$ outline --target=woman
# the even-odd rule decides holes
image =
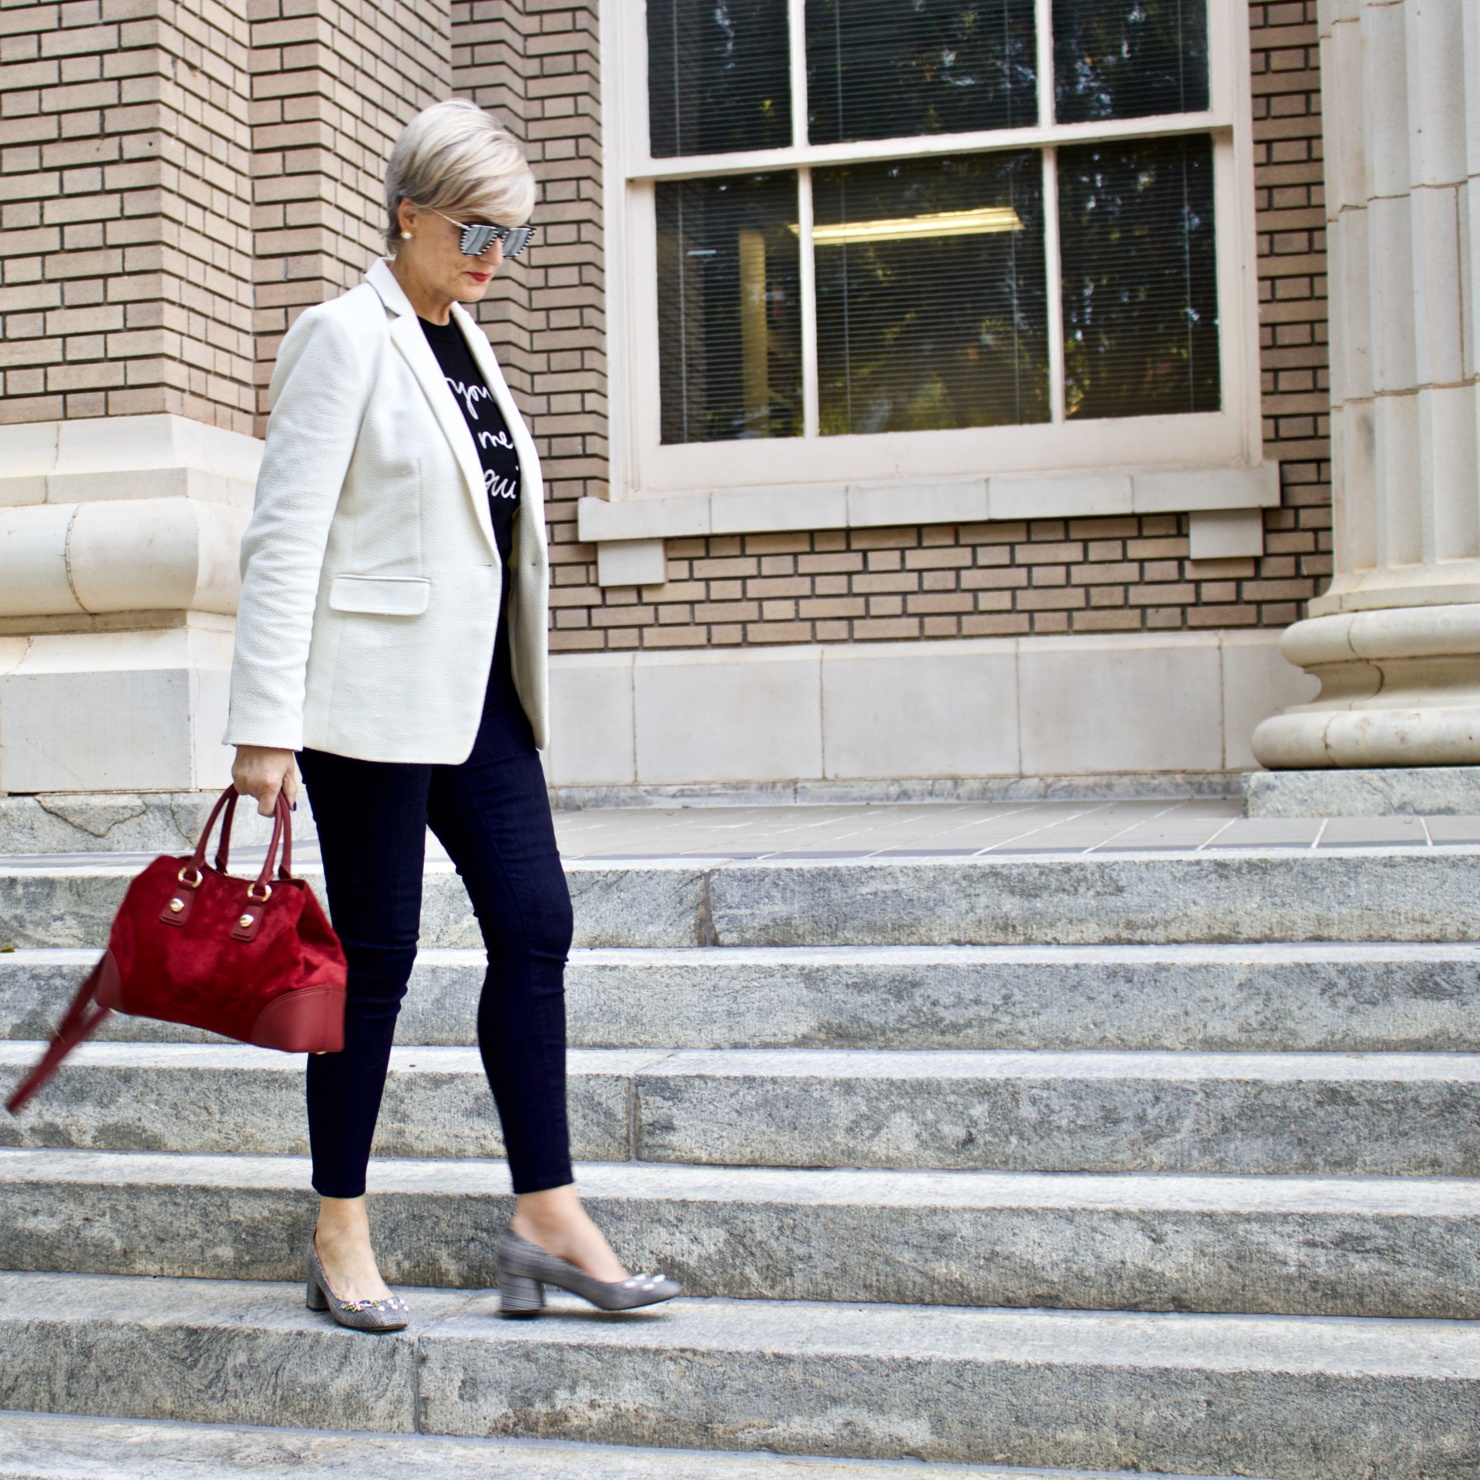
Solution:
[[[404,1328],[407,1308],[381,1281],[369,1236],[364,1178],[399,1008],[416,955],[426,827],[439,837],[469,890],[490,962],[477,1015],[478,1042],[502,1124],[517,1204],[496,1249],[503,1314],[537,1315],[546,1283],[572,1290],[610,1310],[669,1300],[680,1287],[660,1276],[629,1277],[573,1189],[566,1116],[563,972],[573,925],[536,746],[545,744],[547,562],[538,458],[485,337],[461,305],[481,301],[502,261],[527,245],[536,186],[517,143],[473,103],[448,100],[418,114],[395,145],[386,177],[389,252],[357,289],[304,312],[284,339],[271,385],[272,410],[252,518],[246,536],[227,743],[235,744],[234,785],[270,813],[280,789],[296,796],[295,751],[318,827],[329,905],[349,963],[344,1052],[310,1058],[306,1083],[314,1187],[322,1199],[307,1251],[309,1304],[360,1330]]]

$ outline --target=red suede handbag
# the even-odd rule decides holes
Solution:
[[[8,1098],[7,1108],[13,1115],[47,1082],[68,1054],[114,1010],[200,1028],[252,1044],[292,1052],[337,1052],[342,1050],[346,963],[342,948],[309,884],[291,875],[291,823],[288,803],[279,793],[271,843],[256,881],[231,877],[227,871],[237,793],[229,786],[214,806],[192,857],[157,857],[131,884],[113,922],[107,951],[78,992],[44,1057]],[[222,834],[214,866],[205,865],[207,842],[224,807]],[[281,844],[281,865],[271,877]]]

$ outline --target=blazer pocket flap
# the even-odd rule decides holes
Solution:
[[[431,583],[426,578],[337,575],[332,582],[329,603],[331,609],[340,612],[411,616],[423,614],[428,609]]]

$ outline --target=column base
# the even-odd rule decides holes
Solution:
[[[1432,767],[1259,771],[1242,773],[1241,782],[1245,815],[1251,818],[1361,817],[1411,816],[1480,818],[1480,767]]]
[[[0,794],[183,791],[224,787],[229,778],[232,753],[222,742],[227,716],[233,619],[193,614],[162,630],[61,633],[0,638]]]
[[[1253,751],[1260,763],[1271,770],[1480,765],[1480,604],[1405,607],[1321,616],[1294,624],[1280,640],[1283,657],[1320,679],[1323,688],[1313,703],[1293,707],[1260,723],[1253,736]]]

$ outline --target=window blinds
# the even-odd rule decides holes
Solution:
[[[1191,134],[967,154],[943,149],[922,157],[842,165],[819,157],[804,175],[793,169],[656,183],[661,439],[665,444],[803,435],[803,318],[815,322],[816,434],[826,436],[1209,411],[1221,406],[1212,136]],[[1051,0],[1053,77],[1036,75],[1035,0],[805,0],[805,57],[790,58],[787,0],[647,0],[651,150],[655,157],[790,147],[790,66],[806,65],[811,145],[1036,125],[1045,88],[1056,123],[1204,111],[1209,93],[1206,0]],[[1064,377],[1051,383],[1048,296],[1057,267]],[[1057,232],[1046,236],[1045,180],[1057,204]],[[811,252],[811,303],[802,303],[804,254]],[[813,230],[802,239],[808,193]]]
[[[1049,415],[1040,155],[1023,152],[815,170],[813,180],[820,430],[823,435],[978,426],[1045,420]]]
[[[1065,123],[1201,111],[1209,106],[1206,0],[1052,0],[1055,121]]]
[[[1078,419],[1217,410],[1220,404],[1217,296],[1211,139],[1201,136],[1064,147],[1058,151],[1067,414]]]
[[[1037,87],[1033,0],[810,0],[806,7],[806,56],[810,142],[814,144],[1027,126],[1037,122]]]
[[[647,0],[650,150],[655,158],[783,147],[792,143],[786,0]]]
[[[661,439],[666,443],[799,435],[801,431],[800,303],[795,174],[774,174],[662,183],[657,186]]]

